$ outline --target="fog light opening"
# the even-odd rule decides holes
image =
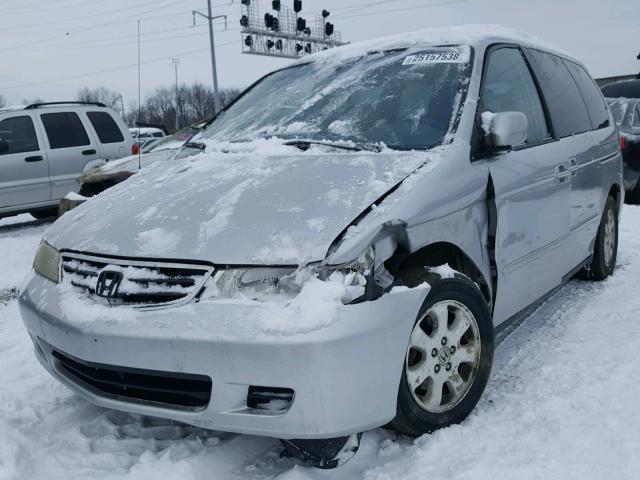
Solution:
[[[258,413],[265,415],[279,415],[285,413],[290,407],[293,401],[294,395],[294,390],[287,388],[255,386],[249,386],[247,397],[247,407],[254,410]]]

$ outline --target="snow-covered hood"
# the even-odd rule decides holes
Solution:
[[[289,146],[267,145],[262,149],[243,151],[208,151],[169,166],[156,164],[66,214],[47,231],[45,239],[56,248],[133,257],[147,257],[210,261],[221,264],[297,264],[324,259],[332,242],[361,213],[390,189],[432,158],[433,154],[422,152],[351,152],[315,147],[304,153]]]
[[[143,168],[156,162],[166,160],[174,154],[179,147],[174,148],[165,149],[142,154],[139,161],[138,155],[133,155],[107,162],[96,168],[85,172],[84,177],[89,177],[93,175],[106,175],[117,172],[129,172],[134,173],[138,171],[139,163]]]

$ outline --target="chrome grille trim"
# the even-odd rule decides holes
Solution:
[[[61,266],[62,282],[67,282],[96,302],[108,304],[124,305],[142,309],[155,309],[173,307],[189,303],[195,299],[208,279],[214,272],[214,266],[179,262],[173,262],[112,258],[89,254],[66,252],[62,251],[61,256]],[[110,301],[97,295],[95,291],[99,273],[107,267],[123,272],[123,279],[116,298]]]

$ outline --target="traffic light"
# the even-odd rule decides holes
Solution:
[[[273,10],[278,11],[282,10],[281,9],[281,0],[273,0],[272,2],[272,6]]]
[[[329,37],[333,35],[334,31],[334,26],[332,23],[328,22],[327,22],[325,26],[325,35]]]
[[[250,0],[241,0],[241,4],[247,6],[251,5],[250,4]]]
[[[269,50],[270,50],[274,47],[274,43],[273,40],[267,40],[266,45]]]
[[[326,10],[322,10],[322,17],[326,19],[330,14],[330,12]]]
[[[306,26],[306,21],[304,18],[300,17],[298,18],[297,19],[297,30],[298,32],[302,32],[305,30]]]
[[[243,15],[240,20],[240,24],[243,28],[247,28],[249,25],[249,20],[247,16],[245,15]]]
[[[283,43],[281,39],[279,39],[275,42],[275,46],[277,50],[282,51],[283,49]]]
[[[312,52],[312,47],[311,43],[307,43],[305,46],[305,52],[309,54],[313,53]]]
[[[297,14],[298,13],[302,10],[302,0],[294,0],[293,4],[294,6],[294,10]]]
[[[244,40],[244,44],[248,47],[252,47],[253,45],[253,40],[252,36],[248,35],[249,36],[246,36]]]
[[[264,19],[265,25],[267,29],[273,29],[275,21],[278,19],[271,14],[267,12],[264,17]]]

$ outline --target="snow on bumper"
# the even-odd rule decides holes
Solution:
[[[71,315],[61,305],[61,289],[35,274],[20,294],[19,300],[24,323],[32,337],[39,340],[38,358],[49,372],[77,393],[93,403],[109,408],[168,418],[210,429],[283,438],[329,438],[362,431],[385,424],[395,416],[397,393],[410,332],[418,310],[427,293],[427,288],[405,289],[391,292],[376,301],[339,307],[336,321],[307,332],[290,335],[273,335],[248,327],[264,307],[257,303],[211,302],[155,311],[131,310],[121,316],[118,308],[111,308],[111,318],[97,316],[91,308]],[[211,400],[204,409],[188,411],[102,394],[63,372],[52,355],[54,351],[88,362],[121,367],[209,376],[212,382]],[[246,408],[248,388],[253,385],[294,389],[295,395],[288,411],[277,415],[263,415]]]

